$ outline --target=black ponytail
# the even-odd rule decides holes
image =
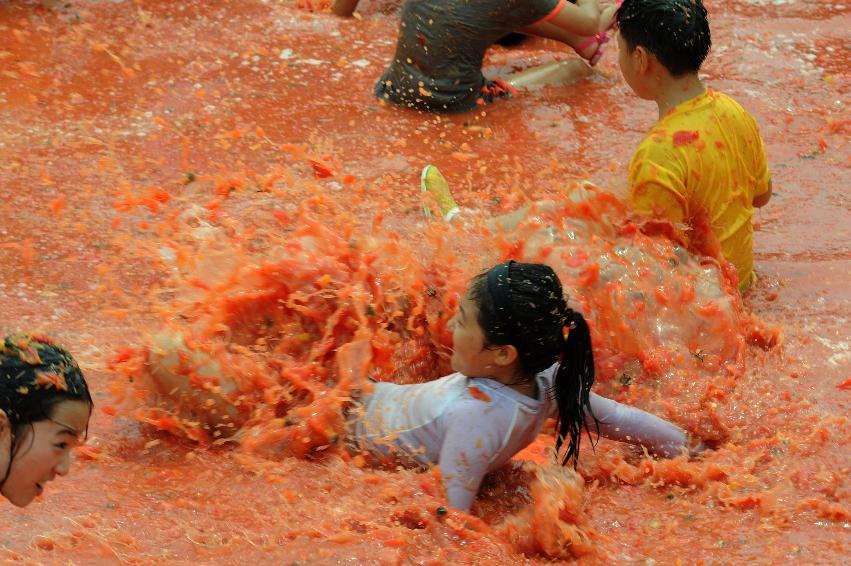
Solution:
[[[591,410],[589,399],[590,393],[595,377],[595,371],[590,331],[587,322],[581,314],[568,308],[564,331],[566,335],[563,344],[562,356],[554,380],[553,393],[558,405],[558,415],[556,421],[556,459],[565,440],[569,439],[561,464],[566,465],[571,459],[575,468],[578,461],[582,429],[588,431],[589,441],[594,444],[588,423],[588,415],[593,419],[599,437],[599,423]]]
[[[536,374],[559,362],[551,390],[546,392],[558,405],[556,449],[556,460],[565,441],[568,447],[560,463],[565,466],[571,459],[575,467],[578,459],[582,428],[586,430],[592,443],[588,421],[589,415],[594,422],[599,436],[599,425],[590,408],[589,397],[595,376],[591,338],[588,324],[581,314],[570,309],[567,305],[560,280],[551,267],[543,264],[518,263],[511,261],[498,265],[472,279],[468,294],[478,308],[478,323],[485,333],[485,347],[511,344],[517,349],[519,378],[525,380],[533,379]]]

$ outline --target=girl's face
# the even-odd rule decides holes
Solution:
[[[1,473],[5,473],[10,458],[13,458],[11,466],[0,491],[10,502],[19,507],[27,506],[35,497],[43,492],[46,484],[58,475],[62,476],[68,473],[71,461],[71,451],[78,443],[87,426],[90,414],[90,407],[83,401],[67,400],[55,405],[51,419],[35,422],[22,428],[21,437],[18,441],[17,454],[10,454],[11,435],[7,425],[0,441],[0,457]]]
[[[461,301],[458,310],[449,323],[453,333],[453,352],[451,363],[453,370],[470,377],[489,377],[493,372],[493,362],[494,352],[485,348],[485,338],[484,333],[478,322],[479,308],[466,294]]]

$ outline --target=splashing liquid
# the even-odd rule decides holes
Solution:
[[[620,563],[840,562],[848,553],[848,466],[847,229],[841,221],[849,123],[837,101],[847,99],[846,13],[838,3],[744,4],[721,0],[710,7],[716,47],[704,68],[712,85],[728,92],[756,115],[765,139],[778,197],[757,215],[756,258],[760,281],[743,306],[719,265],[697,259],[661,236],[647,237],[628,216],[620,199],[601,190],[572,187],[567,179],[590,178],[618,194],[631,151],[656,117],[620,83],[612,54],[606,54],[594,79],[519,96],[465,116],[439,117],[382,108],[371,95],[373,83],[391,56],[399,17],[391,5],[362,3],[362,20],[344,21],[277,2],[80,1],[46,8],[21,2],[0,4],[0,159],[0,325],[5,333],[22,329],[52,333],[80,360],[95,395],[96,412],[71,474],[49,484],[45,496],[5,527],[1,560],[40,563],[132,564],[367,563],[473,564]],[[470,276],[508,256],[553,264],[576,306],[591,320],[599,376],[596,391],[672,419],[715,447],[701,461],[657,460],[605,440],[583,451],[578,473],[553,465],[548,432],[485,482],[471,516],[446,507],[437,473],[375,467],[342,449],[341,408],[368,377],[408,383],[446,374],[447,322]],[[488,234],[475,223],[452,231],[423,223],[415,177],[427,161],[444,171],[460,204],[493,216],[543,198],[563,205],[511,234]],[[541,39],[512,50],[495,48],[488,54],[486,71],[496,75],[567,55]],[[158,363],[190,378],[193,394],[177,398],[151,373]]]

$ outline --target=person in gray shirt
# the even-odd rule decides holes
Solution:
[[[557,40],[572,47],[592,65],[598,61],[604,45],[609,39],[605,32],[612,26],[616,7],[599,8],[598,0],[577,0],[576,4],[561,0],[407,0],[403,6],[396,52],[389,67],[377,83],[374,90],[379,99],[401,106],[436,112],[462,112],[515,93],[516,88],[566,82],[587,72],[588,67],[579,61],[571,60],[551,63],[502,78],[486,78],[482,72],[483,59],[487,48],[512,32],[517,31]]]

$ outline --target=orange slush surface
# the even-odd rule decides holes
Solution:
[[[729,2],[710,5],[715,48],[704,69],[713,86],[734,96],[760,121],[777,195],[755,218],[755,259],[760,283],[741,301],[727,268],[689,255],[661,237],[643,236],[621,199],[629,154],[655,119],[655,109],[633,97],[618,75],[614,52],[602,60],[602,75],[565,88],[544,89],[461,116],[429,116],[379,106],[370,91],[392,53],[399,10],[365,1],[360,20],[342,20],[301,6],[255,2],[85,2],[49,8],[19,2],[0,5],[0,329],[52,333],[73,352],[89,378],[97,402],[87,441],[69,476],[48,484],[45,495],[23,511],[7,505],[0,552],[4,562],[115,564],[335,563],[353,559],[379,564],[529,564],[577,560],[584,563],[840,563],[849,550],[848,419],[851,391],[847,337],[849,251],[846,206],[849,121],[835,101],[848,97],[848,57],[840,35],[850,17],[829,3],[788,4],[765,9]],[[702,461],[657,461],[613,442],[583,443],[578,474],[553,465],[548,433],[486,481],[471,515],[447,511],[437,473],[374,468],[343,450],[342,404],[371,378],[410,384],[448,373],[448,321],[470,276],[506,257],[551,263],[593,328],[599,392],[666,417],[715,447]],[[467,228],[449,229],[423,222],[418,170],[428,161],[442,168],[460,205],[477,210]],[[150,377],[155,336],[179,333],[187,347],[179,366],[195,392],[217,394],[212,405],[164,396]],[[507,234],[487,235],[479,220],[540,199],[557,200],[559,208]],[[517,50],[493,49],[485,65],[496,74],[565,52],[537,39]],[[200,352],[231,379],[230,386],[205,373],[191,352]],[[209,425],[211,412],[230,415],[227,433]],[[748,41],[736,34],[748,22]]]

